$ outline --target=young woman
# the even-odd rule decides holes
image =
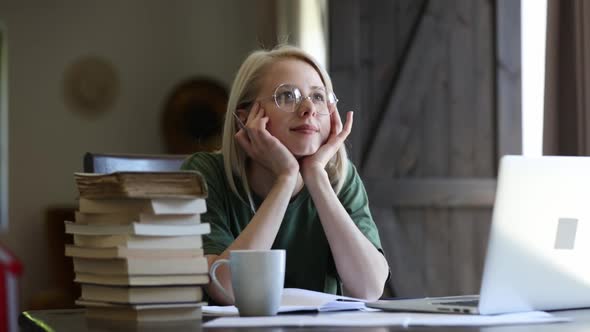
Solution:
[[[388,265],[382,253],[378,232],[369,210],[366,192],[356,169],[349,161],[343,144],[352,129],[353,113],[348,111],[344,127],[336,108],[336,99],[329,76],[310,55],[293,46],[284,46],[270,51],[257,51],[249,55],[237,73],[229,98],[223,134],[222,153],[195,153],[184,163],[183,168],[199,170],[207,180],[209,195],[207,199],[208,212],[202,218],[211,225],[211,233],[204,237],[204,250],[210,266],[218,259],[228,258],[230,250],[247,249],[286,249],[285,287],[295,287],[341,295],[343,286],[349,296],[373,300],[380,297],[389,271]],[[231,294],[231,280],[229,268],[225,265],[216,270],[218,279]],[[210,284],[206,289],[212,301],[222,304],[232,304]]]

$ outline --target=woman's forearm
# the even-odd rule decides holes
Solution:
[[[323,169],[308,175],[309,181],[305,181],[316,207],[333,255],[338,273],[345,287],[351,296],[372,300],[379,298],[382,293],[389,269],[387,262],[384,257],[364,235],[354,223],[350,216],[341,203],[331,186],[327,175]]]
[[[214,255],[208,256],[209,268],[217,259],[228,259],[231,250],[257,249],[262,250],[270,249],[276,237],[297,181],[297,177],[282,176],[277,179],[268,195],[256,212],[254,216],[247,226],[227,249],[220,255]],[[227,291],[233,296],[230,271],[228,265],[222,265],[216,271],[217,278]],[[207,287],[208,294],[217,302],[221,304],[233,304],[227,299],[210,283]]]

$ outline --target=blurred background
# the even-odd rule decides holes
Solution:
[[[354,129],[347,143],[350,156],[364,180],[392,274],[385,293],[409,296],[477,293],[494,197],[497,163],[502,154],[523,154],[523,108],[523,64],[541,62],[534,70],[540,93],[533,97],[538,119],[543,119],[545,40],[571,30],[556,28],[545,33],[546,3],[538,0],[526,13],[537,13],[544,23],[532,35],[543,43],[525,49],[520,45],[525,1],[509,0],[178,0],[74,1],[0,0],[0,211],[2,230],[0,242],[22,261],[24,269],[20,282],[21,309],[60,308],[71,306],[76,295],[70,261],[63,257],[63,220],[70,217],[78,202],[72,173],[82,170],[82,159],[85,152],[176,154],[215,150],[220,144],[220,129],[233,76],[248,53],[261,47],[270,48],[280,43],[297,44],[315,56],[331,73],[341,112],[355,110]],[[577,11],[573,0],[558,12],[562,15]],[[559,153],[561,141],[553,135],[553,152]],[[537,146],[526,152],[541,154],[540,135]],[[526,49],[532,55],[529,61],[520,61]],[[570,123],[554,115],[553,123]],[[558,60],[553,73],[560,73]],[[534,127],[541,132],[542,122]]]

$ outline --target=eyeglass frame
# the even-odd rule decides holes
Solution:
[[[273,100],[278,109],[284,112],[291,113],[296,112],[305,99],[309,99],[315,107],[316,104],[312,101],[310,96],[303,97],[303,94],[300,89],[296,86],[292,85],[288,83],[282,83],[275,88],[273,95],[263,98],[257,99],[253,101],[245,102],[238,105],[238,109],[249,109],[256,101]],[[295,102],[295,106],[292,111],[289,111],[282,109],[277,100],[277,92],[280,88],[285,86],[290,86],[299,91],[301,95],[298,102]],[[334,102],[335,103],[331,104],[326,101],[326,105],[329,113],[322,113],[318,112],[318,114],[323,115],[329,115],[333,113],[333,110],[330,109],[330,105],[336,105],[339,100],[334,92],[328,90],[324,88],[319,89],[323,89],[327,97],[330,93],[334,98]]]

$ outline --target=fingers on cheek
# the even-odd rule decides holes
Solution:
[[[244,140],[236,135],[236,142],[238,146],[239,146],[243,149],[247,151],[248,149],[247,144],[243,141]]]
[[[243,134],[241,130],[237,132],[234,136],[236,140],[236,141],[240,142],[242,138],[242,134]]]
[[[342,124],[343,123],[337,122],[334,126],[334,130],[336,133],[340,133],[341,132],[343,127]]]
[[[334,115],[334,122],[340,127],[342,127],[342,122],[339,114],[335,112]]]
[[[258,104],[255,104],[251,109],[248,115],[248,120],[252,120],[256,118],[256,116],[259,111],[259,109]]]
[[[347,118],[347,127],[349,131],[351,130],[353,123],[353,114],[351,113],[350,112]]]

